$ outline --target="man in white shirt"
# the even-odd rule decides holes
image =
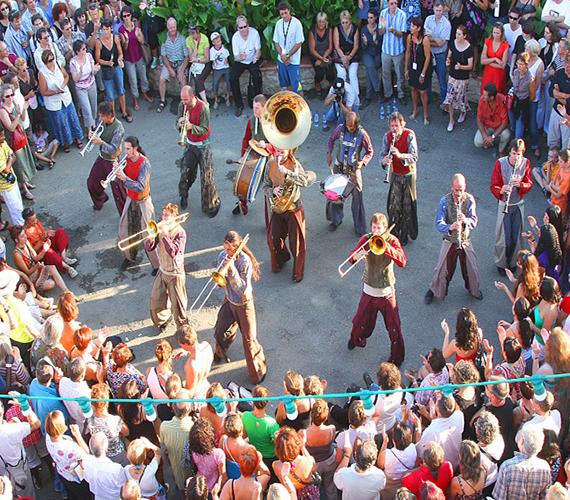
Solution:
[[[86,367],[85,361],[82,358],[78,357],[71,361],[68,367],[66,377],[62,377],[59,383],[59,393],[62,398],[72,398],[83,397],[90,398],[91,390],[85,381]],[[64,401],[65,406],[74,422],[82,429],[85,419],[85,417],[78,402],[72,401]]]
[[[509,18],[509,22],[503,25],[505,38],[509,45],[508,52],[508,56],[507,60],[510,63],[513,50],[517,39],[522,33],[522,27],[520,24],[520,12],[515,6],[509,13],[508,20]]]
[[[422,457],[424,449],[429,442],[433,442],[437,443],[443,448],[444,452],[445,460],[450,461],[454,468],[457,468],[459,464],[459,449],[462,439],[462,435],[464,427],[464,417],[462,411],[456,406],[455,401],[452,397],[441,396],[435,404],[435,415],[430,424],[425,430],[420,440],[416,445],[417,455]]]
[[[560,434],[561,426],[561,416],[559,411],[555,409],[552,409],[554,402],[553,394],[548,391],[542,392],[535,391],[535,395],[531,401],[531,405],[533,410],[533,417],[525,422],[521,428],[522,429],[528,426],[536,426],[543,430],[549,429],[554,431],[558,435]]]
[[[108,447],[108,440],[106,436],[103,432],[97,432],[91,438],[89,442],[89,446],[93,455],[89,455],[84,458],[82,462],[84,474],[84,478],[89,485],[90,490],[96,500],[115,500],[120,497],[121,488],[127,479],[124,472],[123,468],[120,464],[112,462],[106,455]]]
[[[365,441],[355,449],[354,457],[355,463],[348,467],[351,455],[351,449],[346,447],[343,451],[343,456],[334,475],[334,482],[336,486],[342,493],[343,500],[353,499],[366,500],[380,500],[380,495],[381,491],[386,485],[386,478],[384,472],[375,466],[378,450],[374,440],[370,439]]]
[[[358,112],[360,103],[358,94],[349,82],[345,82],[342,78],[336,78],[333,83],[325,100],[324,105],[329,107],[324,119],[323,126],[323,131],[328,131],[330,128],[330,123],[335,123],[335,126],[345,122],[345,114],[351,111]]]
[[[236,18],[236,25],[237,29],[232,38],[232,50],[234,58],[230,71],[230,84],[236,109],[235,115],[239,117],[243,111],[243,102],[239,80],[244,71],[249,71],[254,89],[253,96],[260,94],[262,90],[262,75],[259,66],[259,61],[261,57],[261,47],[260,36],[257,30],[249,26],[248,20],[245,16],[241,15]]]
[[[557,25],[560,30],[562,37],[566,36],[570,27],[570,2],[567,0],[547,0],[542,8],[541,20],[546,23],[553,22]]]
[[[285,2],[280,2],[277,8],[281,17],[276,24],[274,31],[273,40],[278,56],[277,66],[280,86],[284,91],[288,87],[295,92],[300,92],[300,73],[301,47],[304,40],[303,28],[301,22],[296,18],[291,15],[291,9],[289,4]]]
[[[440,102],[444,102],[447,92],[447,74],[446,61],[448,46],[451,34],[451,22],[443,15],[445,7],[443,0],[437,0],[434,4],[434,14],[427,17],[424,25],[425,31],[430,41],[432,55],[433,57],[433,70],[437,75],[440,92]],[[431,94],[431,86],[427,91]]]

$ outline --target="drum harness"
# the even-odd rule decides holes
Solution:
[[[352,155],[351,159],[353,166],[357,161],[356,157],[359,152],[363,138],[362,129],[360,125],[352,140],[345,140],[346,125],[344,125],[340,137],[340,153],[342,156],[342,162],[340,165],[337,158],[337,165],[340,169],[340,173],[349,176],[354,172],[354,168],[349,160],[349,155],[352,150]]]

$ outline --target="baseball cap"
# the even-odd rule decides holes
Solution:
[[[212,41],[218,37],[220,37],[221,36],[219,32],[216,31],[214,32],[210,35],[210,41]]]
[[[197,24],[193,22],[190,22],[188,25],[188,31],[197,31],[198,29]]]

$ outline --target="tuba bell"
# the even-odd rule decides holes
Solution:
[[[311,113],[307,102],[299,95],[291,91],[282,91],[276,93],[267,100],[261,119],[263,132],[268,142],[280,149],[293,150],[300,146],[306,140],[311,128]],[[278,213],[283,213],[293,208],[295,199],[297,198],[299,187],[289,183],[285,182],[284,176],[277,167],[274,160],[269,163],[269,176],[274,186],[283,185],[283,195],[270,198],[271,209]],[[295,167],[296,160],[291,161],[292,171]],[[288,169],[290,166],[285,165]]]

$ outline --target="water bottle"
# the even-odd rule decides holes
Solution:
[[[317,112],[315,112],[313,116],[313,124],[315,128],[318,128],[319,126],[319,113]]]
[[[393,112],[398,112],[398,107],[397,100],[395,97],[393,100]]]
[[[381,104],[380,107],[380,120],[385,120],[385,109],[384,104]]]
[[[327,126],[327,124],[326,113],[323,113],[322,116],[322,126],[324,130]]]

